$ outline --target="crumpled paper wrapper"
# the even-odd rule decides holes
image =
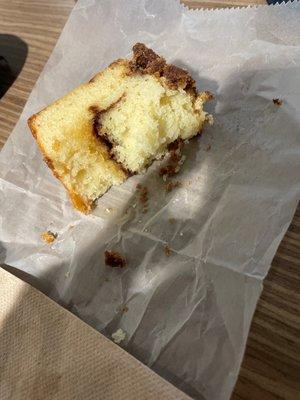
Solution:
[[[262,288],[262,283],[278,246],[292,218],[300,194],[300,6],[296,3],[280,6],[210,11],[191,11],[175,1],[141,0],[100,2],[93,0],[77,1],[77,3],[48,62],[33,91],[19,121],[0,156],[1,244],[0,256],[2,261],[21,271],[23,276],[88,323],[109,337],[120,327],[127,335],[121,346],[195,399],[229,399],[237,377],[253,313]],[[188,69],[196,80],[198,88],[215,92],[215,101],[206,109],[214,114],[215,124],[185,147],[186,161],[177,178],[183,185],[167,194],[158,172],[161,163],[155,163],[145,175],[131,178],[122,186],[113,188],[99,200],[98,207],[92,215],[85,216],[72,209],[64,189],[45,165],[26,124],[27,118],[93,75],[117,58],[129,56],[132,45],[137,42],[144,42],[171,62]],[[129,267],[120,270],[104,266],[105,249],[112,249],[125,255]],[[143,215],[136,191],[138,181],[149,188],[149,212]],[[41,233],[46,230],[59,234],[51,246],[42,242]],[[282,106],[275,105],[272,100],[278,98],[283,101]]]

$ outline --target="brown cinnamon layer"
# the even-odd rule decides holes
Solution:
[[[187,91],[191,90],[195,91],[195,82],[188,73],[188,72],[176,66],[167,64],[164,58],[156,54],[153,50],[148,48],[142,43],[138,43],[133,46],[133,57],[129,64],[132,72],[138,72],[144,74],[150,74],[165,78],[167,83],[168,87],[175,90],[181,88]]]

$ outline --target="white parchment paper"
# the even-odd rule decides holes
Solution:
[[[299,197],[300,186],[300,6],[296,3],[279,6],[217,11],[192,11],[171,0],[152,0],[110,1],[80,0],[76,5],[48,62],[33,91],[20,119],[0,156],[0,192],[1,208],[0,231],[0,260],[11,265],[27,279],[100,331],[109,336],[119,328],[126,332],[126,338],[121,346],[196,399],[229,399],[237,377],[252,316],[262,287],[262,283],[277,248],[291,220]],[[155,162],[146,175],[131,178],[122,186],[114,188],[101,198],[93,215],[85,216],[72,209],[64,190],[45,165],[26,124],[28,117],[90,77],[117,58],[129,56],[132,45],[139,41],[147,44],[169,61],[187,68],[197,81],[198,88],[214,92],[217,98],[207,109],[215,115],[215,126],[208,127],[202,137],[191,141],[184,150],[187,159],[178,177],[184,186],[166,194],[157,172],[160,164]],[[128,267],[122,270],[112,269],[104,265],[104,249],[120,251],[128,260]],[[149,213],[143,214],[134,189],[139,180],[149,188]],[[57,240],[50,246],[41,242],[41,233],[48,229],[59,234]],[[275,97],[284,100],[281,108],[272,103]],[[169,257],[164,253],[166,243],[173,250]]]

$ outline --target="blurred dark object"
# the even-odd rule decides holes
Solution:
[[[12,72],[7,61],[4,57],[0,55],[0,98],[2,97],[14,81],[15,77]]]
[[[285,2],[285,3],[288,1],[280,0],[267,0],[267,2],[269,5],[274,4],[274,5],[276,4],[280,4]]]
[[[28,51],[28,47],[26,43],[16,36],[12,35],[0,34],[0,98],[2,97],[13,83],[21,71],[26,59]]]

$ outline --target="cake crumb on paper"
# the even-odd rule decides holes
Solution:
[[[143,207],[143,213],[147,213],[148,211],[148,210],[149,192],[147,187],[140,184],[139,183],[136,187],[138,192],[139,192],[139,201],[140,203]]]
[[[170,144],[168,148],[169,152],[169,159],[167,165],[164,166],[160,168],[159,172],[159,176],[161,176],[162,177],[164,181],[166,181],[168,177],[176,175],[180,170],[186,158],[186,156],[182,155],[182,151],[184,146],[184,141],[181,139],[178,140]]]
[[[172,252],[171,248],[167,245],[165,245],[164,250],[166,256],[169,257],[170,256]]]
[[[42,240],[46,243],[49,244],[53,243],[56,239],[58,235],[57,233],[54,233],[50,231],[46,231],[41,234],[41,236]]]
[[[105,252],[105,264],[111,267],[116,268],[122,268],[126,267],[127,264],[125,258],[119,253],[115,251],[111,251],[107,250]]]
[[[165,166],[160,169],[159,174],[161,177],[162,175],[164,182],[170,176],[176,175],[179,171],[180,169],[177,161],[177,164],[173,163]]]
[[[174,218],[169,218],[169,222],[170,224],[174,224],[176,221],[176,219]]]
[[[274,100],[273,98],[273,102],[276,106],[280,107],[278,106],[282,106],[283,102],[281,99],[277,98],[275,98]]]
[[[126,334],[120,327],[117,331],[112,334],[112,338],[113,340],[116,344],[120,344],[124,339],[125,341],[126,335]]]
[[[178,188],[182,186],[181,182],[177,181],[173,181],[175,182],[171,182],[167,183],[165,189],[166,187],[166,192],[171,192],[174,188]]]
[[[214,98],[215,97],[213,93],[207,90],[208,91],[205,91],[201,92],[199,98],[200,102],[207,102],[213,100]],[[201,107],[200,108],[201,110]]]
[[[211,114],[207,114],[205,118],[205,122],[209,124],[209,125],[213,125],[214,123],[214,119],[212,115]]]

